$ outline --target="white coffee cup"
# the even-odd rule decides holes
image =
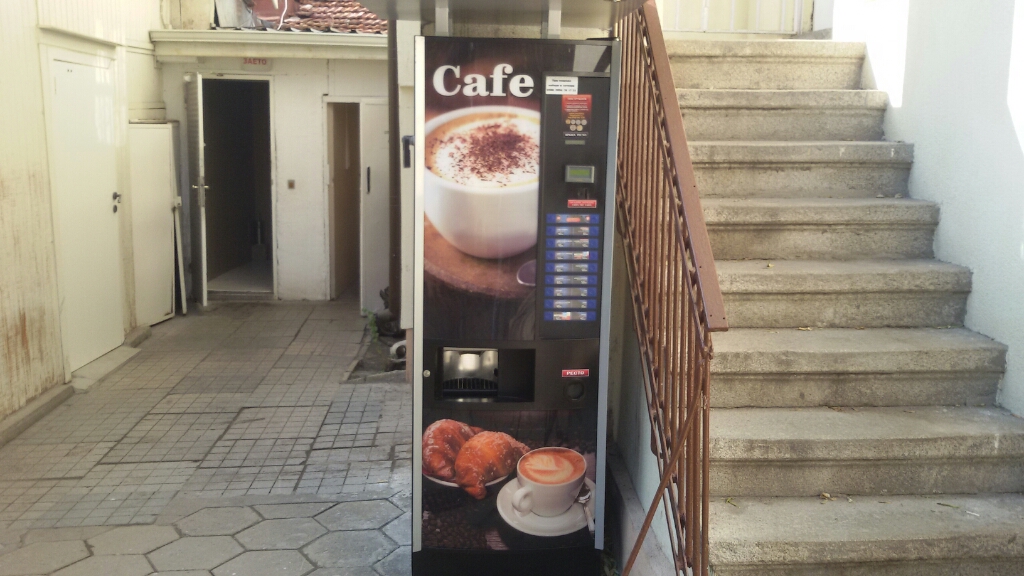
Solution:
[[[586,473],[586,460],[579,453],[567,448],[542,448],[528,453],[521,458],[517,466],[517,479],[520,487],[512,496],[512,507],[521,515],[534,514],[547,517],[559,516],[569,510],[579,495]],[[563,460],[552,464],[547,460]],[[535,463],[544,459],[539,465]]]
[[[441,236],[461,251],[476,257],[492,259],[516,255],[534,246],[537,240],[539,186],[537,177],[531,181],[504,186],[471,186],[441,177],[428,168],[425,172],[425,213]],[[539,139],[540,114],[536,111],[510,106],[477,106],[458,109],[441,115],[426,123],[425,129],[428,154],[432,134],[452,122],[463,120],[469,115],[509,114],[536,122]]]

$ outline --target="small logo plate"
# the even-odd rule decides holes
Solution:
[[[562,378],[589,377],[590,373],[590,369],[563,369],[562,372]]]
[[[595,199],[568,199],[568,208],[598,208],[598,201]]]

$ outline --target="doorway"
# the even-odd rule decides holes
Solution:
[[[385,307],[381,295],[389,283],[390,228],[389,204],[388,103],[384,98],[364,98],[354,102],[328,102],[327,107],[330,220],[331,298],[347,297],[358,298],[361,309],[368,313],[378,313]]]
[[[210,299],[253,298],[273,298],[274,290],[273,220],[271,158],[270,95],[269,81],[259,80],[213,79],[202,80],[202,115],[204,147],[205,221],[206,267],[207,290]]]
[[[359,143],[359,103],[335,103],[328,105],[328,156],[330,163],[330,178],[329,191],[331,218],[331,262],[332,266],[331,291],[332,298],[356,298],[358,294],[360,259],[360,169],[361,165]]]

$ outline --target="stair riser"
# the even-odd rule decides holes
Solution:
[[[728,496],[768,497],[773,496],[815,496],[825,492],[835,495],[963,494],[980,493],[1008,493],[1024,491],[1024,458],[989,459],[948,459],[928,461],[909,460],[831,461],[794,462],[778,461],[715,461],[712,447],[711,479],[712,493],[715,497]]]
[[[876,562],[799,565],[790,564],[776,565],[759,564],[754,566],[712,565],[712,575],[717,576],[1020,576],[1024,557],[1006,559],[968,558],[953,558],[933,562],[910,559],[900,562]]]
[[[784,110],[728,108],[682,108],[688,141],[721,141],[725,140],[770,141],[840,141],[844,140],[867,141],[881,140],[883,136],[882,124],[884,111],[879,109],[790,109]]]
[[[762,259],[810,259],[849,260],[861,258],[930,258],[934,255],[932,250],[934,225],[896,225],[876,226],[868,224],[848,225],[820,225],[737,226],[709,224],[708,231],[715,258],[721,260]]]
[[[903,292],[869,293],[848,292],[827,294],[723,294],[730,326],[737,328],[779,327],[783,328],[804,327],[909,327],[962,325],[965,313],[967,293],[933,292]]]
[[[692,89],[775,89],[783,90],[856,89],[861,88],[861,74],[863,59],[857,58],[747,57],[708,57],[682,56],[672,58],[672,74],[677,88]]]
[[[711,406],[717,408],[761,407],[766,408],[840,406],[863,407],[873,406],[978,405],[990,405],[994,402],[1001,374],[971,371],[960,373],[847,374],[714,374],[711,379]]]
[[[694,162],[697,186],[703,198],[867,198],[903,196],[907,194],[910,165],[899,163],[877,164],[843,163],[730,162]]]

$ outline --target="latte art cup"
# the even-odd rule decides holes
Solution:
[[[425,170],[425,213],[442,237],[464,253],[481,258],[491,259],[504,258],[521,253],[535,245],[537,239],[539,180],[535,178],[528,182],[502,186],[476,186],[464,184],[439,176],[427,166]],[[441,115],[426,123],[427,162],[431,163],[429,147],[435,130],[446,130],[449,123],[461,121],[472,115],[502,114],[515,116],[538,124],[537,135],[539,140],[540,113],[536,111],[508,106],[478,106],[459,109]]]
[[[520,487],[512,496],[512,505],[518,514],[524,516],[531,513],[546,517],[558,516],[566,512],[575,503],[584,481],[586,470],[586,462],[581,454],[566,448],[542,448],[528,453],[521,458],[517,466],[517,479]],[[558,483],[550,483],[538,482],[524,474],[523,463],[532,455],[536,457],[542,455],[546,451],[557,451],[566,453],[569,458],[578,459],[571,476],[568,480]]]

